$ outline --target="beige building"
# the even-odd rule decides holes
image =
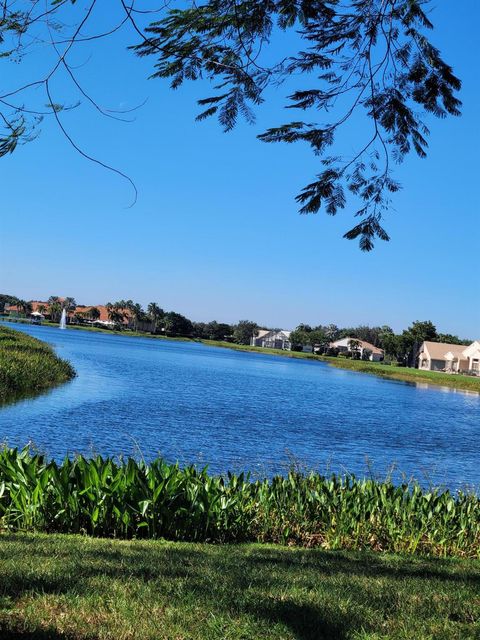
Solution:
[[[333,342],[329,345],[331,349],[337,349],[339,353],[349,353],[357,355],[359,358],[364,359],[364,354],[370,361],[382,361],[384,358],[384,351],[381,349],[376,347],[370,343],[351,337],[346,337],[344,338]]]
[[[290,337],[291,331],[281,330],[277,331],[271,330],[259,330],[256,336],[251,337],[250,346],[257,346],[267,348],[271,348],[287,350],[291,349]]]
[[[464,372],[480,375],[480,341],[475,341],[469,346],[425,341],[422,345],[418,358],[418,368],[423,370],[442,371],[453,373]]]

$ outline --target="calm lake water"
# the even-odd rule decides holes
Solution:
[[[384,476],[393,463],[406,474],[454,488],[462,486],[480,488],[480,396],[439,388],[414,385],[336,369],[322,363],[237,352],[198,344],[126,337],[57,328],[14,325],[18,329],[52,344],[59,355],[71,361],[79,374],[75,380],[44,395],[0,409],[0,439],[12,446],[22,446],[30,441],[56,459],[68,453],[141,454],[148,459],[160,454],[169,460],[207,464],[214,472],[247,469],[259,475],[285,471],[291,461],[322,471],[348,471],[363,475],[369,472],[366,459],[376,475]]]

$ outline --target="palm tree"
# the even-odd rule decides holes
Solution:
[[[145,313],[142,307],[139,303],[133,303],[129,308],[129,310],[132,314],[134,321],[134,329],[137,330],[138,328],[138,322],[142,321],[145,317]]]
[[[42,304],[38,306],[38,312],[42,314],[44,316],[47,311],[47,306],[43,304]]]
[[[147,312],[148,316],[152,322],[152,327],[151,332],[156,333],[158,327],[158,323],[160,319],[165,315],[164,310],[158,306],[155,302],[150,302],[147,308]]]
[[[74,311],[77,306],[76,300],[72,297],[66,297],[62,302],[62,308],[66,310],[67,311]]]
[[[349,349],[352,354],[353,359],[357,359],[359,356],[359,354],[361,346],[361,341],[353,338],[348,341],[348,345]]]
[[[118,305],[118,303],[112,303],[106,303],[107,314],[108,313],[109,320],[115,324],[116,328],[119,328],[124,319],[124,314],[121,309]]]
[[[18,311],[21,311],[25,316],[26,317],[32,311],[32,307],[31,303],[24,300],[18,300],[16,304]]]
[[[55,322],[59,321],[62,309],[60,298],[57,296],[50,296],[48,300],[49,313],[51,321]]]
[[[62,310],[62,307],[60,302],[54,302],[49,305],[50,317],[50,319],[54,322],[58,322],[60,318]]]
[[[101,315],[101,314],[98,308],[96,307],[92,307],[88,312],[88,317],[93,321],[95,321],[99,319]]]

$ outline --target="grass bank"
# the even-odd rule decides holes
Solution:
[[[75,373],[70,364],[56,355],[50,346],[21,332],[16,331],[0,326],[0,404],[10,402],[22,396],[33,395],[74,378]]]
[[[153,334],[146,332],[135,331],[128,329],[119,331],[84,325],[68,324],[67,329],[107,334],[128,337],[139,337],[143,338],[167,340],[178,341],[193,341],[192,338],[168,336],[157,334]],[[3,322],[26,324],[31,325],[30,321],[23,318],[14,318],[6,316],[0,316],[0,320]],[[53,327],[58,328],[60,323],[43,320],[41,326]]]
[[[232,350],[239,351],[256,353],[264,355],[272,355],[298,359],[304,359],[320,361],[327,361],[328,359],[323,356],[319,356],[312,353],[290,351],[278,349],[268,348],[238,344],[225,341],[205,340],[201,340],[202,343],[208,346],[227,348]]]
[[[413,640],[444,640],[478,638],[480,631],[480,562],[469,560],[415,558],[398,555],[294,549],[268,545],[208,545],[154,541],[124,541],[95,539],[77,536],[4,534],[0,536],[0,635],[3,640],[233,640]]]
[[[401,381],[417,383],[424,383],[480,393],[480,377],[447,374],[442,372],[424,371],[418,369],[394,366],[387,364],[336,357],[321,356],[310,353],[296,352],[234,344],[226,342],[203,340],[204,344],[236,350],[293,358],[313,360],[325,362],[334,367]]]
[[[148,464],[130,459],[115,460],[98,457],[66,459],[60,464],[30,452],[4,448],[0,453],[0,526],[5,529],[63,533],[86,533],[101,537],[132,538],[164,538],[175,541],[218,542],[268,542],[332,549],[365,549],[420,554],[480,557],[480,498],[474,495],[432,489],[424,490],[414,482],[396,487],[392,482],[350,477],[326,477],[313,473],[307,475],[292,471],[288,475],[255,481],[243,475],[212,476],[205,470],[168,464],[160,458]]]
[[[452,375],[440,372],[424,371],[412,368],[392,366],[387,364],[316,355],[311,353],[298,352],[242,345],[224,341],[204,340],[181,337],[172,337],[129,330],[121,331],[114,331],[106,329],[76,325],[69,325],[67,329],[93,332],[130,337],[139,337],[153,339],[187,342],[198,342],[209,346],[225,348],[237,351],[257,353],[263,355],[270,355],[291,358],[325,362],[334,367],[378,376],[389,379],[415,383],[423,383],[480,393],[480,377],[475,377],[460,375]],[[1,319],[10,322],[27,322],[23,320],[3,318]],[[58,327],[58,324],[44,321],[42,325]]]
[[[424,383],[480,393],[480,377],[469,376],[430,371],[425,371],[417,369],[394,366],[379,363],[364,361],[359,361],[342,358],[327,358],[329,364],[335,367],[365,373],[396,380],[417,383]]]

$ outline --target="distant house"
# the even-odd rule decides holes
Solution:
[[[281,330],[276,331],[274,330],[259,330],[257,335],[252,337],[250,343],[251,346],[255,346],[267,348],[271,348],[287,350],[291,349],[290,337],[291,331]]]
[[[30,301],[29,303],[31,310],[31,315],[39,313],[45,317],[46,313],[48,309],[48,302],[40,301]],[[7,304],[4,308],[4,313],[14,317],[24,313],[20,308],[14,304],[9,305]]]
[[[422,345],[418,357],[418,368],[423,370],[442,371],[453,373],[465,372],[480,375],[480,341],[475,341],[469,346],[446,343],[442,343],[426,341]]]
[[[347,354],[345,353],[353,354],[355,353],[359,355],[360,359],[364,359],[364,354],[371,361],[382,361],[384,358],[384,351],[381,349],[365,341],[359,340],[353,337],[346,337],[329,344],[330,349],[336,349],[340,353]],[[352,348],[352,342],[358,344],[357,348]]]
[[[97,325],[101,327],[110,328],[117,324],[111,320],[108,308],[104,305],[95,305],[91,306],[79,305],[73,310],[69,310],[69,316],[72,320],[76,320],[83,324],[90,324]],[[121,313],[121,319],[118,324],[130,327],[133,321],[131,312],[127,309],[122,309],[118,311]],[[92,309],[97,309],[100,317],[91,319],[90,314]]]

